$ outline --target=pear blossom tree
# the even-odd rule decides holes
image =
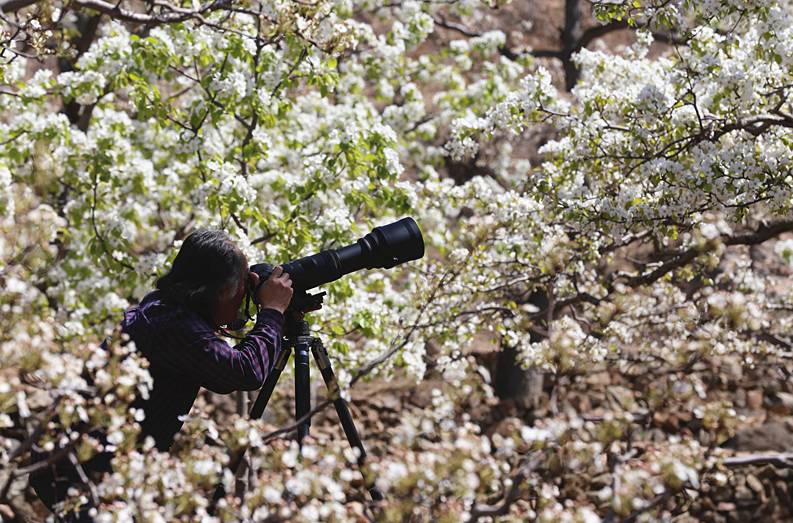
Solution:
[[[92,501],[98,521],[249,520],[639,521],[696,512],[708,492],[728,484],[735,468],[763,462],[789,463],[789,457],[735,457],[723,446],[747,420],[714,376],[722,361],[784,380],[790,371],[793,160],[793,5],[786,0],[728,1],[566,2],[558,49],[515,48],[499,17],[509,4],[460,1],[278,0],[168,2],[3,0],[0,4],[0,182],[0,511],[11,519],[34,519],[28,479],[32,449],[79,464],[102,450],[114,451],[113,472],[75,486],[61,511]],[[169,455],[135,443],[142,414],[128,405],[152,386],[145,361],[116,329],[121,313],[144,296],[175,255],[182,239],[197,226],[224,227],[250,259],[279,262],[348,243],[375,226],[408,214],[417,218],[429,251],[423,260],[388,271],[357,272],[327,286],[326,307],[312,314],[312,327],[326,339],[344,394],[352,403],[371,457],[362,471],[339,430],[320,431],[301,450],[291,438],[295,425],[280,391],[264,420],[254,420],[224,409],[218,397],[202,394]],[[513,351],[522,367],[541,371],[546,379],[536,412],[502,417],[493,374],[477,346]],[[371,390],[382,384],[401,399],[396,412],[380,406]],[[227,465],[242,448],[249,457],[246,478],[234,478]],[[628,35],[629,45],[597,48],[596,39],[620,30]],[[376,504],[365,496],[364,482],[375,481],[387,500]],[[319,398],[312,413],[324,421],[329,402]],[[214,505],[211,496],[220,482],[227,495]],[[91,434],[106,431],[110,449]]]

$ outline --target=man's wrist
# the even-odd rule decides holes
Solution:
[[[278,325],[282,327],[285,321],[284,313],[275,308],[264,306],[266,307],[260,307],[257,316],[257,323],[262,320],[267,321],[275,321]]]
[[[269,309],[277,311],[281,313],[281,314],[285,314],[286,306],[282,309],[277,306],[270,303],[266,303],[262,304],[261,302],[256,302],[259,311],[260,310],[265,309]]]

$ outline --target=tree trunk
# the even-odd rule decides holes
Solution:
[[[530,411],[535,409],[539,406],[543,391],[543,372],[534,368],[525,369],[518,364],[517,351],[514,347],[503,346],[497,358],[494,382],[496,395],[503,400],[512,401],[519,410]],[[548,299],[544,292],[537,291],[530,296],[528,302],[542,310],[548,307]],[[533,331],[529,331],[531,343],[536,343],[544,339],[541,335]]]
[[[580,74],[578,69],[572,59],[572,54],[579,50],[582,36],[581,19],[581,12],[579,0],[565,0],[565,24],[561,34],[562,51],[562,59],[565,76],[565,87],[568,92],[576,85]]]

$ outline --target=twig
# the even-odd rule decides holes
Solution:
[[[296,430],[299,426],[308,421],[315,415],[330,405],[333,401],[329,399],[318,404],[303,416],[299,418],[292,424],[273,431],[265,435],[262,439],[263,443],[267,443],[273,440],[290,433]]]
[[[793,453],[779,453],[775,454],[755,454],[744,456],[736,456],[724,459],[723,464],[728,467],[734,468],[755,465],[770,464],[782,468],[789,468],[793,467]]]
[[[360,379],[368,374],[377,367],[389,359],[409,342],[414,332],[420,328],[420,321],[429,305],[433,302],[439,290],[444,287],[446,276],[456,277],[458,273],[452,272],[446,272],[439,280],[429,297],[421,307],[412,326],[404,337],[402,342],[396,345],[394,340],[390,349],[374,359],[356,372],[350,383],[351,386]]]
[[[493,505],[486,505],[482,504],[476,505],[472,508],[470,517],[467,523],[472,523],[477,521],[482,517],[492,517],[506,514],[509,510],[510,506],[516,501],[520,492],[520,488],[523,482],[538,465],[540,462],[540,457],[536,456],[526,464],[520,467],[517,473],[512,479],[512,483],[509,489],[504,495],[500,503]]]
[[[81,480],[88,488],[91,496],[91,500],[94,505],[98,504],[99,497],[95,486],[86,473],[73,451],[69,451],[68,457],[78,474]]]
[[[29,436],[10,452],[2,467],[5,468],[15,459],[31,448],[40,438],[44,432],[46,427],[62,398],[57,396],[38,421],[34,429]],[[8,476],[5,484],[0,489],[0,500],[5,499],[12,482],[16,478],[26,473],[24,469],[19,469],[15,466],[8,471]]]
[[[661,504],[670,498],[674,494],[671,490],[659,495],[655,498],[647,505],[633,512],[623,520],[623,523],[631,523],[637,519],[640,515],[651,510],[657,506]]]

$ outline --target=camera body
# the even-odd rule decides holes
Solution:
[[[254,281],[252,277],[249,278],[248,283],[248,291],[255,299],[257,290],[271,275],[275,267],[275,266],[268,263],[259,263],[249,267],[249,270],[255,273],[259,276],[259,282],[258,286],[254,286]],[[255,303],[259,303],[254,300]]]

